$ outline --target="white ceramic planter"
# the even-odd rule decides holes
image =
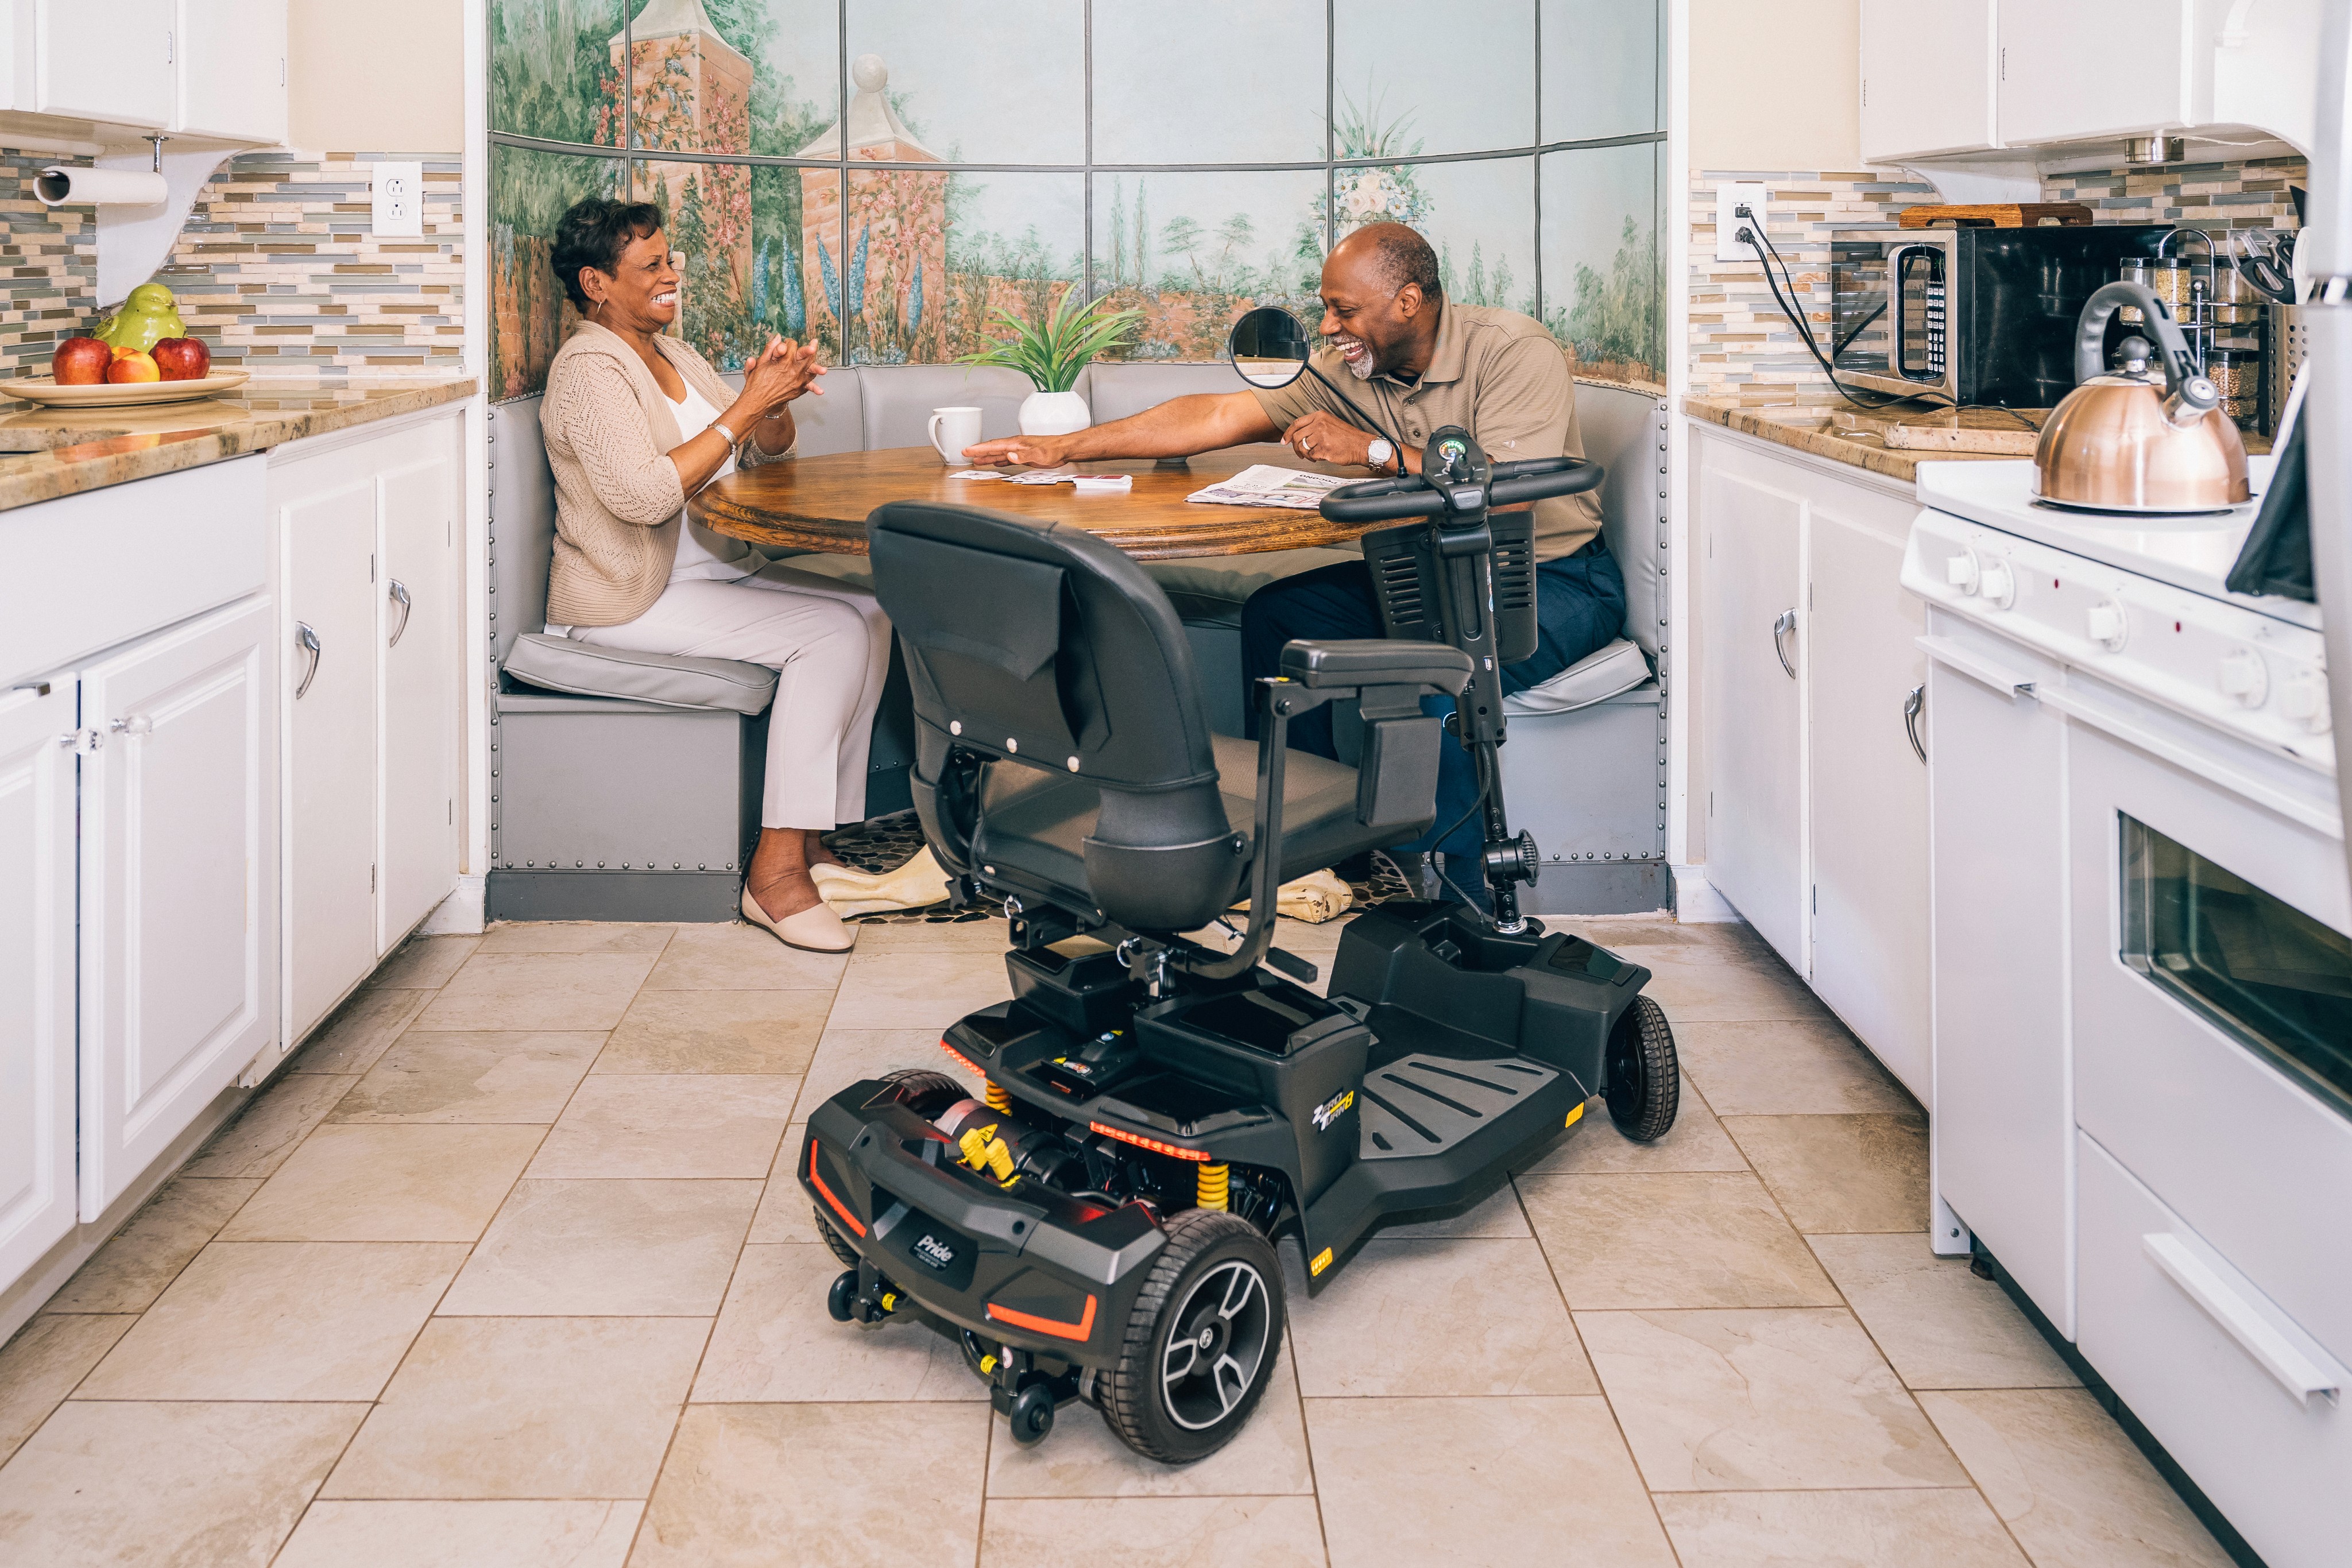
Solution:
[[[1076,392],[1049,392],[1034,391],[1023,402],[1017,413],[1022,434],[1029,436],[1049,436],[1071,434],[1087,428],[1091,423],[1090,412],[1085,399]]]

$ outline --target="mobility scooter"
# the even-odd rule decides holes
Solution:
[[[1427,444],[1423,475],[1338,488],[1322,504],[1339,520],[1404,522],[1365,537],[1389,639],[1287,644],[1277,677],[1258,684],[1256,743],[1211,734],[1184,629],[1160,589],[1124,554],[1083,530],[964,507],[901,501],[878,507],[867,525],[877,594],[905,645],[918,724],[917,812],[959,903],[994,897],[1010,918],[1012,999],[964,1017],[941,1044],[986,1085],[981,1100],[948,1073],[911,1070],[848,1086],[814,1110],[796,1165],[824,1239],[845,1267],[828,1293],[832,1316],[869,1325],[914,1315],[956,1338],[1022,1444],[1045,1437],[1062,1402],[1087,1399],[1132,1449],[1171,1464],[1203,1458],[1234,1437],[1265,1392],[1286,1322],[1279,1239],[1297,1239],[1311,1295],[1381,1221],[1458,1210],[1486,1197],[1602,1099],[1622,1133],[1646,1142],[1672,1126],[1678,1084],[1673,1037],[1640,966],[1518,911],[1517,884],[1536,878],[1536,846],[1508,832],[1495,753],[1505,734],[1499,669],[1534,646],[1532,522],[1487,508],[1591,489],[1601,471],[1576,458],[1491,465],[1465,431],[1444,429]],[[1466,903],[1384,902],[1343,932],[1326,998],[1311,992],[1314,967],[1272,946],[1279,884],[1363,850],[1404,842],[1432,826],[1440,745],[1461,743],[1477,764],[1490,915]],[[1353,704],[1354,766],[1286,749],[1287,724],[1321,704]],[[1305,335],[1286,314],[1234,344],[1248,377],[1264,385],[1268,360],[1306,360]],[[1425,695],[1456,699],[1452,716],[1425,713]],[[1246,894],[1247,925],[1235,935],[1224,916]],[[1200,937],[1223,925],[1236,945]]]

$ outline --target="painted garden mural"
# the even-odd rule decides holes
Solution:
[[[1590,374],[1662,380],[1656,0],[1457,0],[1465,47],[1433,56],[1386,45],[1428,13],[1398,0],[491,0],[494,397],[534,392],[572,317],[547,259],[556,219],[582,195],[626,193],[661,205],[683,277],[681,333],[721,368],[736,368],[772,333],[814,340],[835,363],[950,362],[989,346],[1001,311],[1034,319],[1075,289],[1141,312],[1142,326],[1119,358],[1214,361],[1236,314],[1272,302],[1315,320],[1317,278],[1327,246],[1359,225],[1390,219],[1412,225],[1437,247],[1448,298],[1537,315]]]

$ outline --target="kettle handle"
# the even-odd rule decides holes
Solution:
[[[2200,413],[2219,404],[2219,392],[2199,370],[2167,304],[2143,285],[2121,280],[2105,285],[2091,296],[2080,315],[2076,340],[2074,374],[2078,385],[2105,372],[2105,339],[2107,324],[2118,308],[2127,305],[2138,307],[2158,345],[2158,357],[2165,369],[2167,402],[2176,398],[2187,408]]]

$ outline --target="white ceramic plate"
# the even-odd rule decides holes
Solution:
[[[184,381],[60,386],[48,377],[26,378],[0,382],[0,394],[53,407],[76,408],[110,408],[194,401],[224,393],[245,384],[250,378],[248,371],[218,370],[203,378]]]

